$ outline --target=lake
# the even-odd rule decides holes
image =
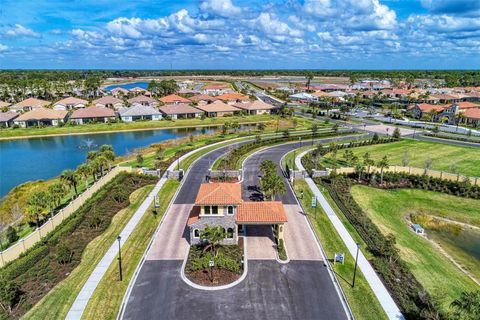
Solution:
[[[119,88],[118,87],[128,90],[129,90],[133,88],[138,87],[145,89],[147,89],[149,84],[149,82],[130,82],[132,83],[118,84],[110,85],[105,87],[106,90],[110,91],[115,88]]]
[[[117,155],[123,155],[133,152],[135,148],[145,147],[151,144],[182,137],[192,134],[213,133],[214,127],[201,129],[169,129],[123,132],[94,134],[22,139],[6,141],[0,141],[0,199],[16,186],[26,182],[42,179],[48,179],[59,175],[63,170],[76,168],[80,164],[85,161],[88,149],[82,148],[88,141],[99,146],[103,144],[112,145]]]
[[[465,253],[480,262],[480,231],[478,230],[465,228],[457,233],[445,230],[426,230],[428,236],[433,239],[442,242],[444,242],[457,249]]]

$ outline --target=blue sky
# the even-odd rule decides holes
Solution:
[[[325,69],[480,69],[480,0],[286,0],[242,1],[233,0],[155,1],[137,0],[133,1],[79,0],[0,0],[0,68],[98,68],[151,69],[234,69],[290,69],[294,68]]]

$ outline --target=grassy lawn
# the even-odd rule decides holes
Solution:
[[[430,241],[411,232],[405,216],[411,213],[422,213],[428,215],[434,215],[477,225],[480,221],[477,213],[480,206],[480,200],[466,199],[427,191],[407,189],[391,190],[383,190],[357,185],[351,189],[353,197],[384,234],[394,233],[400,254],[416,278],[439,303],[446,310],[451,301],[457,298],[462,291],[469,291],[478,290],[478,286],[466,275],[442,254]]]
[[[312,144],[308,144],[308,145],[297,149],[286,154],[283,158],[281,164],[282,168],[286,168],[287,163],[291,170],[297,170],[297,168],[295,164],[295,157],[297,156],[304,151],[307,150],[314,148],[310,145]]]
[[[114,216],[110,225],[103,234],[91,241],[86,248],[82,256],[82,261],[72,272],[68,277],[57,285],[31,309],[28,313],[24,315],[23,319],[59,319],[64,318],[79,292],[95,267],[98,263],[137,209],[153,188],[153,184],[137,190],[130,195],[131,204],[126,208],[120,211]]]
[[[137,226],[127,241],[122,248],[122,260],[123,282],[118,281],[118,265],[117,260],[114,261],[97,287],[81,319],[116,319],[124,294],[136,268],[147,246],[168,206],[180,183],[175,180],[168,180],[159,193],[160,208],[156,209],[157,215],[155,216],[149,212],[153,212],[153,204]]]
[[[377,299],[363,275],[361,271],[357,270],[357,274],[355,288],[351,286],[353,276],[354,264],[354,259],[351,255],[325,213],[323,212],[321,208],[317,208],[317,214],[315,219],[314,211],[311,207],[311,199],[313,194],[305,181],[299,180],[295,182],[295,191],[298,197],[303,190],[303,199],[301,199],[303,207],[307,210],[310,220],[314,226],[315,231],[328,257],[329,261],[333,260],[334,253],[345,252],[345,265],[337,264],[332,266],[337,276],[337,278],[343,290],[354,315],[358,319],[388,319]]]
[[[380,160],[383,156],[387,155],[391,165],[402,165],[402,160],[407,153],[409,160],[408,166],[423,168],[426,160],[430,158],[432,161],[432,169],[451,172],[452,163],[457,166],[458,173],[469,176],[480,176],[480,148],[448,145],[439,143],[405,139],[401,141],[392,143],[360,147],[349,149],[361,159],[366,152],[369,152],[372,158],[376,161]],[[332,160],[328,153],[323,159],[321,164],[326,167],[332,167]],[[343,152],[341,149],[337,155],[337,159],[340,160],[340,165],[344,165],[343,156]]]

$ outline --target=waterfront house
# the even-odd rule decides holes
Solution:
[[[28,98],[10,107],[11,112],[12,111],[19,112],[25,112],[45,107],[46,106],[50,105],[50,102],[48,101],[43,100],[34,98]]]
[[[66,98],[61,100],[54,103],[53,109],[56,110],[69,110],[76,109],[85,108],[88,103],[88,101],[86,100],[74,97],[68,97]]]
[[[250,101],[249,97],[238,93],[232,92],[230,93],[225,93],[220,95],[216,97],[217,99],[222,101],[228,104],[243,103],[247,103]]]
[[[111,120],[115,120],[116,118],[115,112],[111,108],[101,107],[92,106],[92,107],[83,108],[74,111],[70,117],[71,121],[77,124],[81,124],[101,122],[105,123]]]
[[[149,91],[143,88],[139,87],[135,87],[129,90],[129,92],[136,94],[143,94],[143,95],[151,97],[152,95],[153,94]]]
[[[233,106],[245,111],[249,114],[252,115],[271,114],[274,109],[275,111],[276,107],[270,104],[264,102],[260,100],[255,100],[255,101],[247,103],[238,103],[233,105]]]
[[[199,94],[188,98],[193,102],[194,102],[198,104],[208,104],[218,100],[217,98],[206,94]]]
[[[112,108],[116,110],[117,110],[124,107],[124,103],[123,100],[116,98],[112,96],[105,96],[100,98],[93,101],[92,104],[97,107],[103,107]]]
[[[131,105],[138,104],[145,106],[155,107],[158,105],[158,101],[153,98],[142,95],[135,97],[128,99],[128,101]]]
[[[232,91],[228,85],[220,83],[221,84],[209,84],[203,87],[202,93],[209,95],[217,96],[228,92],[231,91]]]
[[[201,234],[202,230],[207,226],[220,226],[225,229],[226,238],[223,240],[223,244],[237,244],[239,234],[243,233],[245,229],[249,225],[269,225],[273,227],[278,240],[284,239],[284,224],[288,221],[281,201],[243,201],[241,194],[241,185],[237,183],[202,183],[197,194],[194,206],[187,221],[190,245],[202,243]]]
[[[187,103],[187,104],[191,102],[189,99],[179,96],[175,94],[171,94],[160,98],[159,99],[162,103],[167,104],[165,105],[172,104]]]
[[[130,122],[140,120],[162,120],[162,115],[156,108],[146,105],[139,104],[135,104],[128,108],[123,108],[119,110],[120,118],[121,116],[122,121],[126,122]]]
[[[219,100],[209,104],[196,106],[196,109],[197,108],[205,112],[208,117],[212,117],[229,116],[240,113],[241,110],[231,105],[225,103]]]
[[[68,112],[64,110],[56,110],[45,108],[37,108],[22,114],[18,117],[14,119],[14,124],[24,128],[34,126],[56,126],[60,124],[65,122],[67,118]]]
[[[128,96],[129,91],[125,89],[120,87],[117,87],[113,89],[112,88],[111,92],[114,97],[118,98],[122,98],[126,96]]]
[[[11,127],[13,124],[13,120],[19,116],[19,114],[15,112],[9,111],[7,112],[0,112],[0,127]]]
[[[194,107],[181,103],[183,104],[170,105],[166,105],[159,108],[160,112],[165,116],[169,117],[173,120],[180,119],[193,118],[197,118],[201,116],[203,112],[200,110]]]

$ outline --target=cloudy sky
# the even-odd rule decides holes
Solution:
[[[229,0],[158,1],[140,0],[0,0],[0,68],[129,68],[146,69],[275,69],[307,68],[312,69],[480,69],[480,0],[263,0],[251,1]]]

